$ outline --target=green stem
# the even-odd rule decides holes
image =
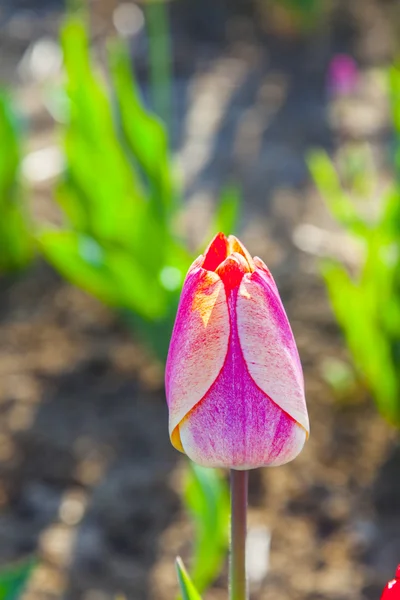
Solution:
[[[146,25],[147,29],[149,45],[150,72],[151,88],[154,109],[160,118],[164,120],[167,128],[171,126],[171,81],[172,57],[168,11],[167,0],[148,0],[145,4]]]
[[[231,469],[231,540],[230,571],[229,575],[230,583],[230,600],[247,600],[248,595],[245,559],[246,547],[246,527],[247,507],[248,485],[248,471],[242,471]]]

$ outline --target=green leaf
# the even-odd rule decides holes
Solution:
[[[145,110],[140,99],[138,89],[134,79],[128,50],[122,42],[115,42],[109,46],[109,59],[110,69],[118,106],[120,112],[121,126],[130,150],[146,175],[150,189],[152,201],[159,215],[167,215],[173,206],[174,194],[168,148],[168,142],[166,130],[156,116]]]
[[[55,199],[63,211],[67,221],[73,228],[79,231],[89,233],[91,232],[90,217],[89,212],[87,208],[88,200],[85,196],[84,192],[80,190],[78,185],[74,185],[67,177],[56,186],[54,193]]]
[[[0,600],[17,600],[20,596],[30,576],[35,565],[35,559],[29,559],[13,565],[10,565],[0,570]]]
[[[183,600],[201,600],[201,597],[185,568],[183,563],[180,557],[177,557],[176,562],[176,566],[179,584]]]
[[[383,207],[378,227],[383,230],[395,240],[400,240],[400,213],[399,190],[395,183],[386,191],[384,198]]]
[[[235,232],[239,215],[239,211],[241,202],[241,195],[239,189],[235,186],[231,185],[224,188],[222,192],[219,204],[214,219],[214,229],[213,234],[220,232],[222,232],[228,235]]]
[[[100,142],[103,134],[109,135],[113,133],[113,128],[108,99],[103,87],[94,74],[90,59],[88,37],[83,22],[77,18],[71,17],[66,19],[61,29],[61,41],[67,80],[67,91],[70,102],[70,118],[73,122],[77,119],[83,128],[86,136],[96,143]]]
[[[319,150],[309,153],[307,160],[308,166],[315,183],[327,207],[335,219],[347,229],[357,236],[366,237],[368,234],[369,228],[357,212],[354,205],[351,200],[342,189],[336,169],[325,151]]]
[[[27,217],[19,171],[20,163],[20,152],[16,121],[11,108],[10,100],[4,95],[0,93],[0,138],[6,151],[0,153],[0,273],[21,269],[28,263],[32,256],[33,250],[32,238],[29,229],[29,221]]]
[[[194,556],[191,571],[192,578],[198,590],[204,590],[216,577],[220,573],[228,548],[229,510],[229,493],[227,484],[217,470],[204,468],[190,462],[184,489],[184,503],[194,519],[195,531]]]
[[[55,197],[63,212],[65,224],[61,230],[40,231],[37,235],[38,243],[49,262],[67,279],[116,309],[155,348],[159,356],[165,357],[183,279],[193,258],[175,234],[172,219],[175,215],[174,192],[165,127],[143,107],[132,73],[128,50],[120,42],[111,47],[109,57],[111,81],[106,82],[91,60],[88,36],[83,22],[76,18],[68,18],[63,26],[61,36],[66,75],[66,97],[63,128],[66,165],[65,176],[57,188]]]
[[[108,241],[129,246],[135,242],[134,232],[138,213],[142,210],[146,201],[141,184],[121,145],[115,125],[110,100],[106,92],[105,85],[97,75],[90,61],[89,46],[86,32],[83,23],[76,19],[68,19],[63,26],[61,35],[67,79],[67,91],[70,103],[70,114],[65,136],[65,149],[67,161],[67,175],[71,184],[77,187],[81,205],[78,210],[73,193],[63,197],[64,207],[69,218],[78,218],[78,222],[70,221],[73,226],[81,225],[83,219],[91,226],[87,233]]]
[[[379,314],[376,314],[374,303],[369,303],[363,288],[352,282],[344,267],[334,261],[324,261],[322,268],[323,275],[326,282],[333,309],[337,319],[343,330],[356,367],[373,393],[379,410],[391,423],[400,424],[399,383],[396,370],[392,361],[390,342],[379,323]]]
[[[97,297],[105,303],[118,308],[133,310],[145,319],[154,319],[162,317],[166,310],[164,294],[160,284],[135,262],[135,258],[117,247],[102,247],[95,239],[72,231],[55,231],[49,230],[43,232],[38,236],[38,240],[44,254],[51,264],[68,280]]]
[[[0,218],[2,222],[0,224],[0,272],[16,271],[25,267],[32,256],[33,249],[31,236],[28,228],[28,224],[22,207],[17,204],[18,199],[10,197],[8,205],[0,209]]]
[[[16,129],[15,117],[11,109],[10,101],[5,94],[0,94],[0,139],[3,145],[7,150],[0,153],[0,207],[8,190],[13,184],[17,176],[20,159],[20,152]]]

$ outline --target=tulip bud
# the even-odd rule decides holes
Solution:
[[[300,452],[309,433],[309,423],[304,394],[303,374],[294,338],[275,283],[266,265],[257,257],[253,258],[236,237],[217,234],[204,254],[199,256],[190,267],[184,283],[170,345],[166,369],[166,392],[169,411],[169,428],[172,445],[202,466],[242,469],[281,465],[295,458]]]
[[[400,565],[398,565],[395,578],[388,582],[385,587],[381,596],[381,600],[400,600]]]

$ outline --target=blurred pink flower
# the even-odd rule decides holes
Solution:
[[[385,587],[381,596],[381,600],[400,600],[400,565],[398,565],[396,573],[395,578],[388,582]]]
[[[309,423],[304,394],[303,374],[294,338],[273,277],[261,259],[252,257],[236,237],[218,234],[205,251],[191,266],[184,283],[168,356],[166,371],[166,392],[169,409],[169,427],[172,444],[202,466],[244,469],[284,464],[295,458],[300,452],[309,433]]]
[[[329,65],[327,73],[327,86],[329,92],[335,95],[347,95],[351,93],[355,90],[358,80],[359,73],[357,65],[355,61],[351,56],[344,54],[338,54],[333,57]]]

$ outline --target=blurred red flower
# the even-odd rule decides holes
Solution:
[[[386,585],[381,596],[381,600],[400,600],[400,565],[398,565],[396,573],[395,578],[389,581]]]

